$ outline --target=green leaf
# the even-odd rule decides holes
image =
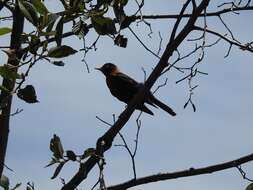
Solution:
[[[52,177],[50,178],[52,179],[56,178],[60,172],[63,167],[65,163],[66,162],[61,162],[57,167]]]
[[[119,5],[117,6],[126,6],[126,5],[128,2],[128,0],[116,0],[115,3]]]
[[[57,66],[64,66],[66,64],[62,61],[55,61],[51,62],[51,63]]]
[[[103,35],[111,34],[115,34],[116,32],[115,24],[113,20],[112,19],[108,17],[99,16],[95,16],[91,18],[92,26],[93,24],[94,28],[98,34]]]
[[[69,160],[76,161],[76,157],[77,157],[75,153],[71,150],[67,150],[66,153],[66,155]]]
[[[50,141],[50,149],[53,153],[54,157],[57,159],[63,158],[63,156],[64,150],[62,145],[61,142],[60,138],[55,133],[53,137]]]
[[[18,97],[28,103],[35,103],[40,102],[37,99],[36,92],[33,86],[31,85],[27,85],[25,88],[21,89],[18,90],[17,95]]]
[[[34,187],[34,183],[32,183],[28,182],[26,188],[26,190],[34,190],[35,188]]]
[[[56,20],[58,19],[59,15],[53,13],[51,14],[46,14],[42,16],[40,16],[40,30],[45,29],[43,28],[47,27],[46,30],[46,32],[51,32],[53,27]]]
[[[6,190],[10,189],[9,188],[9,178],[4,175],[2,175],[0,179],[0,187],[2,187]]]
[[[11,93],[7,88],[1,85],[0,86],[0,90],[3,91],[8,92],[6,93]]]
[[[75,8],[81,7],[80,6],[83,1],[81,0],[70,0],[69,3],[70,7]]]
[[[31,1],[33,5],[36,9],[41,15],[45,15],[49,12],[45,5],[39,0],[33,0]]]
[[[14,190],[18,188],[23,184],[21,183],[17,183],[14,187],[9,190]]]
[[[64,21],[63,23],[64,17],[62,17],[59,21],[56,26],[56,35],[55,35],[57,46],[61,46],[62,38],[63,29],[63,25]]]
[[[116,45],[120,47],[126,48],[128,39],[124,37],[124,36],[119,34],[115,39],[114,41],[115,45]]]
[[[34,26],[37,26],[38,24],[38,20],[39,20],[35,7],[30,3],[26,1],[25,2],[21,0],[19,0],[18,3],[20,9],[23,14],[27,20],[31,22]]]
[[[95,155],[95,151],[97,151],[93,148],[90,148],[86,149],[81,157],[81,159],[84,159],[93,155]]]
[[[248,185],[245,190],[253,190],[253,183],[252,183]]]
[[[5,64],[6,65],[0,66],[0,75],[4,78],[11,80],[20,79],[22,78],[21,75],[18,74],[14,68],[10,66]]]
[[[11,32],[12,30],[12,29],[7,27],[3,27],[1,28],[0,29],[0,36],[3,35],[4,35]]]
[[[123,29],[129,27],[131,23],[135,21],[136,20],[135,16],[125,16],[121,21],[120,25],[120,29]]]
[[[74,24],[72,28],[72,32],[80,38],[83,38],[89,31],[88,25],[82,20],[81,19],[76,23]]]
[[[19,0],[18,3],[20,9],[24,15],[28,20],[32,22],[33,20],[33,19],[29,12],[26,8],[23,3],[23,1]]]
[[[54,47],[50,49],[49,48],[48,54],[47,56],[55,58],[61,58],[66,57],[70,55],[75,54],[77,51],[71,47],[69,46],[64,45],[62,46]]]
[[[29,43],[29,50],[31,53],[36,55],[37,53],[37,51],[40,47],[40,38],[39,37],[35,35],[31,35],[31,41]]]
[[[43,22],[43,26],[46,27],[46,26],[50,27],[50,30],[48,28],[47,31],[53,31],[52,30],[53,26],[55,22],[59,17],[59,15],[52,13],[53,14],[49,14],[42,16],[45,17],[44,21]]]
[[[54,13],[50,13],[52,14],[48,14],[48,24],[54,23],[59,17],[60,16]]]

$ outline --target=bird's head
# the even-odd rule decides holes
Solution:
[[[100,71],[106,76],[113,75],[113,74],[118,72],[118,70],[117,66],[111,63],[105,63],[102,67],[98,68],[94,68]]]

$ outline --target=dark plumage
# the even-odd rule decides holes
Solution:
[[[106,63],[100,68],[96,68],[96,69],[101,71],[105,76],[107,85],[112,95],[119,99],[119,100],[125,102],[127,105],[130,101],[139,90],[140,88],[143,84],[136,81],[127,75],[123,73],[120,72],[116,65],[115,65],[111,63]],[[149,104],[155,107],[159,107],[174,117],[176,114],[170,107],[166,105],[156,98],[155,98],[151,92],[150,91],[147,97],[144,102]],[[143,104],[142,104],[137,107],[137,109],[138,109],[149,114],[153,115],[153,112],[149,109]]]

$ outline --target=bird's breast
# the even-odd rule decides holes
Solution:
[[[134,93],[132,93],[130,88],[129,87],[125,85],[125,83],[120,80],[117,80],[117,78],[111,77],[107,77],[106,80],[107,85],[112,95],[114,96],[121,101],[128,103],[134,95]]]

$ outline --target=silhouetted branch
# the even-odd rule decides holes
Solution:
[[[170,42],[174,40],[176,33],[176,32],[183,17],[183,15],[186,9],[191,1],[192,0],[187,0],[185,4],[183,6],[181,10],[174,26],[170,36],[170,40],[169,40]]]
[[[124,126],[129,119],[133,112],[136,108],[140,101],[142,102],[146,95],[159,77],[164,69],[168,66],[168,61],[170,57],[171,57],[173,53],[187,36],[193,29],[196,21],[198,17],[202,12],[208,5],[210,0],[202,0],[196,8],[189,19],[185,26],[178,34],[175,38],[175,40],[171,41],[167,44],[166,48],[157,65],[152,72],[148,78],[144,85],[129,103],[126,109],[120,114],[119,118],[111,128],[107,130],[105,134],[97,140],[96,155],[101,155],[111,147],[114,139],[119,132]],[[86,179],[88,174],[98,161],[99,161],[97,156],[95,157],[91,157],[85,162],[81,164],[79,170],[73,177],[70,181],[63,186],[62,190],[70,190],[74,189],[85,179]]]
[[[8,139],[9,131],[9,124],[11,108],[12,100],[12,95],[11,95],[7,92],[2,90],[0,96],[0,102],[2,102],[2,100],[6,100],[6,106],[3,107],[1,111],[0,118],[0,176],[2,175],[6,152]],[[11,36],[10,45],[10,49],[15,50],[15,54],[17,54],[17,53],[21,46],[21,37],[23,30],[24,22],[24,18],[20,10],[19,10],[17,2],[16,2],[15,6],[15,10],[13,12],[13,23],[12,28],[13,28]],[[14,88],[15,84],[15,80],[11,81],[9,80],[4,78],[2,81],[2,85],[6,88],[11,92]],[[21,55],[16,55],[17,58],[18,59],[11,59],[9,56],[8,63],[9,64],[13,66],[17,66],[19,64],[19,60]],[[15,74],[18,70],[14,70]]]
[[[24,109],[19,109],[17,108],[15,112],[11,113],[10,116],[14,116],[22,112],[23,110]]]
[[[228,169],[236,167],[237,168],[241,165],[245,163],[249,162],[253,160],[253,154],[250,154],[243,157],[230,161],[218,164],[200,168],[191,168],[184,170],[175,172],[167,173],[161,173],[153,175],[142,177],[135,180],[134,179],[127,181],[123,183],[108,187],[107,186],[107,190],[124,190],[141,185],[154,182],[179,178],[199,175],[208,174]]]
[[[243,178],[244,179],[248,181],[253,182],[253,179],[248,178],[246,172],[243,170],[241,165],[240,165],[236,166],[236,167],[242,176]]]
[[[160,56],[152,51],[151,49],[147,47],[137,35],[129,26],[130,33],[131,32],[137,40],[137,41],[141,42],[140,43],[146,50],[159,59],[160,59]]]
[[[159,34],[159,38],[160,38],[158,50],[156,54],[159,55],[161,50],[163,38],[162,37],[160,31],[157,33]]]
[[[209,17],[216,17],[223,14],[230,13],[236,11],[244,11],[253,10],[253,6],[245,6],[241,7],[237,7],[233,9],[229,8],[228,8],[218,11],[206,13],[206,16]],[[136,19],[168,19],[177,19],[181,16],[178,14],[171,14],[167,15],[145,15],[139,16],[141,15],[136,16]],[[191,17],[191,14],[184,14],[183,13],[182,18],[187,18]],[[205,16],[204,14],[200,14],[199,18],[200,17],[204,17]]]
[[[248,43],[244,45],[241,44],[235,41],[225,37],[227,36],[225,35],[223,35],[217,32],[213,31],[209,29],[206,29],[206,32],[214,35],[222,39],[227,42],[231,45],[234,45],[238,47],[243,50],[246,50],[250,52],[253,52],[253,48],[250,46],[248,46]],[[204,31],[204,29],[198,26],[194,26],[194,30]]]
[[[137,129],[136,133],[136,137],[134,141],[135,143],[135,145],[133,150],[133,152],[130,148],[125,138],[121,132],[119,132],[119,135],[123,142],[123,144],[118,144],[114,146],[119,146],[124,147],[127,151],[131,159],[133,172],[134,178],[135,180],[137,176],[136,174],[136,170],[135,157],[137,152],[139,139],[139,134],[141,126],[141,122],[140,117],[142,114],[142,113],[141,111],[136,120]]]
[[[153,95],[154,94],[161,88],[165,86],[166,86],[168,79],[167,77],[164,82],[164,83],[161,84],[157,86],[157,88],[153,91]]]

